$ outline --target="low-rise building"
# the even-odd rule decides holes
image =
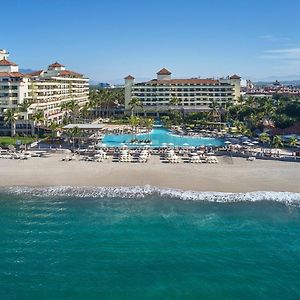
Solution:
[[[208,110],[213,102],[223,105],[228,102],[233,102],[240,97],[240,77],[236,75],[230,77],[217,79],[203,79],[199,78],[183,79],[172,79],[171,72],[164,68],[157,73],[157,78],[146,82],[135,83],[135,78],[129,74],[125,79],[125,109],[129,110],[130,106],[129,103],[133,97],[137,97],[142,104],[143,112],[147,114],[158,114],[170,109],[183,109],[187,111]],[[176,106],[170,104],[171,98],[177,98],[178,102]]]

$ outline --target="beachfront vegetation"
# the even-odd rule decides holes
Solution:
[[[0,139],[0,147],[6,147],[10,145],[16,146],[17,141],[21,143],[19,144],[29,144],[35,141],[35,137],[25,136],[27,137],[21,137],[17,136],[13,137],[6,137],[1,136]]]
[[[210,110],[206,111],[198,112],[182,113],[178,110],[169,110],[161,119],[166,126],[169,127],[173,125],[181,125],[193,128],[197,126],[220,128],[230,127],[233,130],[238,133],[251,136],[259,132],[263,132],[268,129],[275,128],[286,128],[300,122],[300,99],[295,97],[287,96],[274,96],[273,98],[261,97],[255,98],[251,96],[247,98],[240,97],[239,101],[235,104],[231,103],[225,103],[224,105],[220,105],[215,102],[210,105]]]

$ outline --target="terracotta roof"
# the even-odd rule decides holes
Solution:
[[[53,68],[58,67],[63,67],[65,66],[57,62],[54,63],[48,66],[51,67],[55,67]]]
[[[242,78],[235,74],[231,76],[230,79],[240,79]]]
[[[180,79],[162,80],[154,80],[156,79],[146,82],[154,85],[159,84],[197,84],[216,84],[220,82],[218,80],[208,79]]]
[[[74,72],[70,70],[63,70],[59,72],[59,75],[62,76],[71,76],[82,77],[83,75],[79,73]]]
[[[26,74],[31,77],[32,76],[37,76],[42,75],[40,74],[44,71],[42,70],[39,70]]]
[[[161,69],[158,73],[157,71],[157,75],[171,75],[171,72],[169,71],[165,68]]]
[[[125,79],[129,79],[131,80],[135,79],[133,76],[129,75],[124,78]]]
[[[0,66],[17,66],[17,64],[13,63],[14,62],[8,61],[8,60],[4,58],[5,59],[0,60]]]
[[[300,135],[300,123],[298,123],[288,128],[282,129],[276,128],[271,130],[270,133],[272,135],[289,135],[291,134]]]
[[[19,72],[0,72],[0,77],[25,77],[25,75]]]

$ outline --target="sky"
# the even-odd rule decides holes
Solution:
[[[256,80],[274,77],[281,79],[300,79],[300,0],[212,0],[150,0],[53,0],[49,1],[31,0],[14,0],[1,15],[1,24],[0,47],[9,51],[11,60],[19,64],[20,68],[45,69],[51,62],[58,61],[71,70],[83,73],[92,80],[103,82],[122,82],[123,77],[130,74],[139,79],[153,79],[157,71],[164,67],[170,70],[174,78],[203,77],[216,77],[237,74],[245,78]]]

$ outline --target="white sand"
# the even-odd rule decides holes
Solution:
[[[258,160],[251,162],[236,157],[231,165],[226,158],[219,158],[220,164],[187,164],[183,163],[175,164],[162,163],[158,157],[153,156],[147,164],[136,163],[127,163],[111,162],[111,159],[101,163],[80,161],[60,162],[61,155],[52,155],[48,158],[32,158],[26,161],[0,159],[0,186],[56,186],[60,185],[67,186],[142,186],[147,185],[197,191],[238,192],[261,191],[279,191],[300,192],[300,163]]]

